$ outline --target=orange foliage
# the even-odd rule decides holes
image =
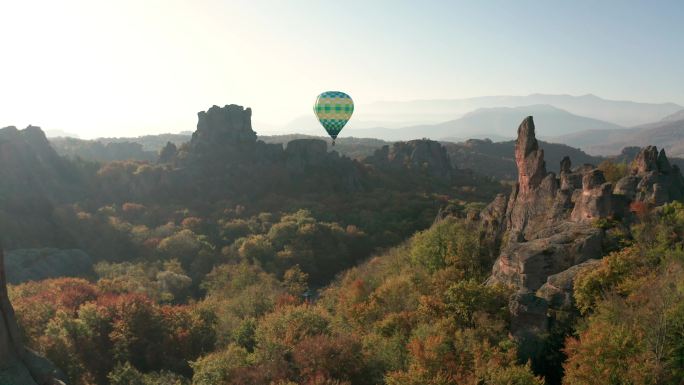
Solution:
[[[284,293],[280,295],[276,298],[275,308],[279,308],[300,304],[301,300],[293,295],[285,293]]]
[[[149,238],[144,241],[143,240],[143,245],[146,249],[151,250],[155,250],[161,241],[161,239],[156,237],[151,237],[153,238]]]
[[[213,349],[215,338],[213,314],[188,305],[184,306],[159,305],[143,294],[135,293],[118,294],[104,291],[86,280],[77,278],[60,278],[36,282],[29,282],[12,288],[12,298],[20,326],[27,338],[29,345],[65,369],[73,384],[103,383],[117,361],[129,362],[141,371],[168,370],[187,375],[191,373],[188,362]]]
[[[131,214],[138,214],[144,212],[145,208],[145,206],[141,204],[128,202],[122,205],[122,209],[124,213]]]
[[[202,223],[201,219],[197,217],[187,217],[182,220],[181,225],[182,227],[193,230],[197,229]]]
[[[645,202],[641,201],[633,201],[632,203],[631,201],[629,208],[630,212],[633,212],[637,217],[641,218],[645,217],[648,213],[650,209],[649,205]]]

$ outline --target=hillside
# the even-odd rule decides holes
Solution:
[[[663,118],[661,121],[664,122],[671,122],[684,120],[684,109],[681,110],[676,112]]]
[[[681,113],[670,116],[662,121],[643,125],[623,130],[608,129],[588,130],[553,138],[554,141],[581,148],[589,153],[599,155],[611,155],[619,153],[622,148],[629,146],[643,146],[649,144],[653,144],[666,149],[672,156],[684,157],[684,119],[677,120]]]

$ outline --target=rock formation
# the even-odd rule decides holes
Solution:
[[[288,166],[294,169],[303,169],[307,166],[311,165],[320,164],[320,162],[324,162],[328,155],[327,150],[327,144],[325,141],[317,139],[298,139],[288,142],[285,152],[285,156]]]
[[[392,146],[386,145],[375,151],[374,155],[366,159],[367,162],[372,164],[379,168],[399,170],[410,170],[419,172],[433,177],[448,178],[452,176],[453,169],[445,148],[438,142],[424,139],[422,140],[414,140],[406,142],[397,142],[392,144]]]
[[[362,189],[363,169],[358,163],[333,151],[329,152],[325,141],[316,139],[302,139],[290,141],[285,149],[281,143],[266,143],[258,139],[251,126],[251,109],[232,104],[223,107],[213,106],[206,111],[199,112],[197,128],[190,141],[176,149],[168,144],[160,154],[159,162],[171,168],[162,174],[165,179],[171,181],[191,181],[180,188],[172,187],[163,189],[191,196],[201,196],[209,199],[225,199],[229,197],[252,200],[273,194],[294,195],[313,191],[326,193],[358,191]]]
[[[160,151],[158,161],[160,163],[168,163],[172,162],[176,157],[178,151],[177,146],[173,143],[169,141]]]
[[[648,202],[656,206],[674,200],[678,200],[684,198],[684,181],[678,165],[671,165],[663,149],[658,152],[657,148],[653,146],[648,146],[638,153],[633,163],[632,174],[618,181],[617,185],[621,187],[621,192],[628,196],[633,196],[635,200]],[[635,187],[632,185],[637,182]]]
[[[6,283],[4,265],[4,254],[0,246],[0,385],[52,385],[65,384],[61,381],[63,377],[55,367],[46,360],[25,348],[15,319],[14,312],[8,297]]]
[[[51,146],[41,129],[32,125],[22,130],[11,126],[0,129],[0,208],[0,237],[8,247],[14,248],[20,245],[26,247],[47,245],[61,247],[69,237],[68,232],[56,224],[54,207],[60,203],[72,202],[86,196],[90,191],[82,172],[74,164],[59,156]]]
[[[480,214],[481,226],[489,233],[501,240],[501,249],[488,282],[492,284],[499,283],[514,287],[517,291],[510,304],[513,333],[521,338],[542,334],[548,323],[548,309],[572,309],[572,282],[578,271],[595,263],[603,256],[610,237],[596,222],[603,219],[617,219],[628,224],[632,216],[629,210],[630,203],[635,200],[657,205],[682,197],[684,183],[679,168],[670,165],[664,152],[652,147],[644,148],[637,154],[631,174],[623,178],[614,186],[606,181],[602,172],[590,164],[572,168],[571,160],[566,157],[560,162],[560,176],[547,172],[542,149],[538,145],[533,118],[528,116],[520,125],[516,142],[515,157],[518,170],[518,181],[507,200],[500,196]]]
[[[491,176],[499,180],[517,180],[518,172],[515,160],[515,154],[516,140],[501,142],[493,142],[487,139],[471,139],[461,143],[442,143],[446,148],[453,167],[472,170],[483,175]],[[589,155],[578,149],[562,144],[538,141],[539,147],[543,148],[547,171],[559,173],[559,166],[563,156],[568,156],[577,164],[587,163],[598,164],[605,158]],[[635,157],[631,155],[629,162]]]
[[[191,146],[200,147],[207,146],[212,148],[212,144],[248,144],[256,142],[257,137],[251,126],[251,109],[233,104],[222,107],[214,105],[206,111],[202,111],[198,113],[198,119],[197,130],[193,133],[191,141]]]

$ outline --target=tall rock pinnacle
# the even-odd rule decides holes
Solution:
[[[527,116],[520,125],[518,129],[518,135],[516,143],[515,152],[516,163],[519,171],[519,193],[524,196],[528,195],[531,190],[539,186],[547,173],[545,165],[543,149],[539,149],[537,140],[535,136],[535,126],[532,116]]]

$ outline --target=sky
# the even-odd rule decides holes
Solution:
[[[684,1],[583,1],[529,0],[507,1],[430,1],[220,0],[65,0],[25,1],[0,0],[0,127],[37,125],[46,130],[61,130],[87,138],[107,136],[131,136],[167,132],[194,131],[197,113],[214,105],[236,104],[252,107],[255,128],[277,126],[310,112],[316,96],[324,90],[343,90],[352,96],[358,106],[384,100],[450,99],[490,95],[522,95],[540,93],[580,95],[590,93],[609,99],[684,103]]]

